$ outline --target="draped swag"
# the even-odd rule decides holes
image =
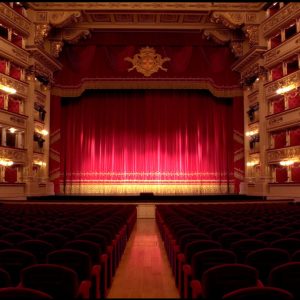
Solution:
[[[213,193],[227,193],[233,191],[233,110],[232,99],[226,98],[216,98],[207,91],[193,90],[98,90],[96,91],[87,91],[79,97],[73,98],[62,98],[61,151],[60,159],[61,171],[61,192],[72,193],[125,194],[134,194],[142,192],[153,192],[157,194],[190,194]]]

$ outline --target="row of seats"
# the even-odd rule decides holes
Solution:
[[[156,212],[156,219],[168,256],[179,292],[182,298],[199,297],[206,299],[221,299],[225,291],[231,292],[233,288],[257,286],[261,288],[264,286],[284,289],[291,292],[297,300],[300,296],[297,285],[291,287],[287,279],[289,274],[300,271],[300,210],[298,206],[281,203],[271,204],[255,203],[249,204],[167,205],[157,205]],[[223,280],[232,282],[228,289],[218,286]],[[250,281],[246,280],[242,285],[242,274],[253,274]],[[285,280],[277,280],[285,274]]]
[[[129,237],[136,222],[136,207],[132,205],[84,205],[36,204],[32,205],[26,204],[6,204],[1,206],[0,217],[0,292],[7,293],[19,288],[28,289],[23,293],[30,293],[29,289],[37,290],[47,294],[55,299],[96,298],[106,298],[109,289]]]

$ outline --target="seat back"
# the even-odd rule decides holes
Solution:
[[[48,254],[47,259],[47,263],[61,265],[69,268],[73,270],[77,273],[79,281],[80,280],[81,281],[89,279],[91,274],[91,261],[90,257],[87,253],[76,250],[70,249],[60,249],[62,250],[57,250],[52,252]]]
[[[18,232],[14,232],[12,233],[8,233],[4,235],[3,235],[1,239],[9,242],[15,245],[25,240],[29,240],[32,237],[24,233]]]
[[[61,248],[67,240],[65,236],[55,233],[44,233],[46,234],[39,235],[37,238],[41,240],[43,240],[51,244],[57,249]]]
[[[0,271],[0,288],[9,287],[12,285],[11,279],[9,274],[6,270],[1,268]]]
[[[237,258],[234,252],[233,252],[229,250],[217,249],[213,249],[211,250],[207,250],[199,252],[198,252],[193,256],[191,265],[192,267],[192,275],[194,279],[202,280],[201,279],[203,272],[212,267],[222,264],[236,263],[237,262]]]
[[[25,268],[21,272],[21,283],[23,287],[35,289],[43,292],[48,294],[56,299],[75,299],[78,294],[79,284],[77,275],[75,271],[69,268],[60,265],[48,264],[39,264]]]
[[[281,288],[286,290],[290,292],[294,295],[295,299],[299,299],[300,297],[300,288],[299,290],[300,282],[300,262],[288,262],[290,263],[283,264],[276,267],[271,270],[269,278],[269,285],[275,287]]]
[[[247,288],[243,288],[229,293],[223,296],[222,300],[294,300],[294,299],[293,295],[289,292],[285,290],[277,288],[271,287],[251,287]]]
[[[203,294],[205,299],[212,299],[216,300],[221,299],[225,294],[240,288],[253,287],[257,285],[257,281],[258,277],[257,271],[252,267],[246,265],[240,264],[226,264],[213,267],[204,272],[202,278]]]
[[[291,255],[298,250],[300,250],[300,239],[294,238],[283,238],[272,242],[271,245],[271,247],[283,249],[288,251]]]
[[[31,253],[36,257],[37,261],[37,263],[46,263],[46,260],[47,254],[55,250],[54,246],[51,244],[45,241],[32,239],[33,240],[28,240],[24,241],[19,244],[18,243],[18,248]]]
[[[24,300],[52,300],[53,298],[49,295],[43,292],[36,290],[28,288],[16,287],[9,287],[7,288],[0,288],[0,299]]]
[[[285,263],[289,262],[290,258],[289,254],[286,250],[274,248],[263,248],[251,252],[247,255],[246,260],[246,264],[252,266],[258,270],[259,275],[259,279],[263,281],[264,285],[265,284],[267,283],[269,274],[272,269],[277,266]]]
[[[222,245],[219,243],[215,241],[209,240],[199,240],[191,242],[187,244],[186,245],[184,251],[185,258],[187,263],[191,265],[191,261],[194,254],[201,251],[211,249],[218,249],[222,248]]]
[[[2,268],[6,270],[9,274],[11,278],[12,283],[14,286],[18,284],[20,280],[19,274],[22,269],[28,266],[32,265],[36,263],[36,259],[31,253],[24,251],[16,249],[7,249],[5,250],[1,250],[0,253],[0,268]]]

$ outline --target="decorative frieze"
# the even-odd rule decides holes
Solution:
[[[27,150],[25,149],[20,149],[5,147],[1,147],[0,145],[0,158],[4,158],[10,160],[11,160],[15,163],[21,163],[25,164],[27,160],[26,158],[27,156]]]
[[[263,22],[261,27],[264,37],[270,37],[273,33],[278,32],[289,22],[294,19],[298,18],[300,15],[300,3],[294,2],[290,2],[282,8],[274,15],[270,17]]]
[[[300,157],[300,146],[296,146],[292,147],[288,147],[274,150],[268,150],[267,153],[267,162],[270,163],[278,163],[278,162],[283,160],[290,159],[292,160]]]
[[[246,25],[243,29],[245,33],[245,35],[248,39],[249,40],[249,44],[250,48],[251,48],[256,45],[258,45],[259,41],[259,36],[258,25]]]
[[[44,42],[50,31],[51,27],[50,25],[46,23],[47,24],[36,24],[35,29],[35,36],[34,40],[35,44],[42,47]]]
[[[290,124],[295,124],[299,123],[300,117],[300,108],[299,108],[288,111],[282,112],[273,116],[269,116],[265,119],[267,119],[266,125],[268,131],[286,127],[292,125]]]

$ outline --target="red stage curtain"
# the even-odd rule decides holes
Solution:
[[[226,89],[230,90],[239,88],[239,74],[231,70],[231,66],[236,61],[228,46],[217,45],[213,42],[204,40],[199,32],[191,33],[167,33],[137,32],[133,34],[128,32],[121,33],[117,32],[94,32],[91,39],[81,40],[77,45],[65,45],[60,57],[60,62],[67,67],[55,74],[55,86],[67,89],[78,89],[84,82],[127,81],[139,81],[164,80],[173,81],[177,80],[206,82],[222,90]],[[128,69],[132,67],[131,63],[123,59],[129,57],[133,58],[134,55],[139,53],[140,49],[147,46],[153,47],[162,58],[169,57],[170,61],[164,63],[163,67],[167,68],[167,72],[160,70],[147,78],[142,74],[134,70],[128,73]]]
[[[281,183],[283,183],[287,181],[288,180],[288,176],[287,169],[286,167],[280,167],[276,168],[276,182]]]
[[[207,92],[190,90],[123,90],[113,91],[88,91],[79,98],[64,98],[62,109],[62,162],[65,184],[74,184],[111,182],[123,184],[153,182],[160,184],[177,182],[187,185],[194,183],[205,185],[216,184],[229,184],[233,177],[233,128],[232,99],[217,99]]]
[[[290,130],[290,146],[293,146],[300,145],[300,128],[294,128]]]
[[[277,100],[273,101],[273,112],[274,114],[277,113],[281,112],[285,110],[284,98],[283,97]]]
[[[273,134],[274,142],[274,148],[282,148],[286,146],[286,132],[284,131],[280,131],[282,132],[278,132]]]

